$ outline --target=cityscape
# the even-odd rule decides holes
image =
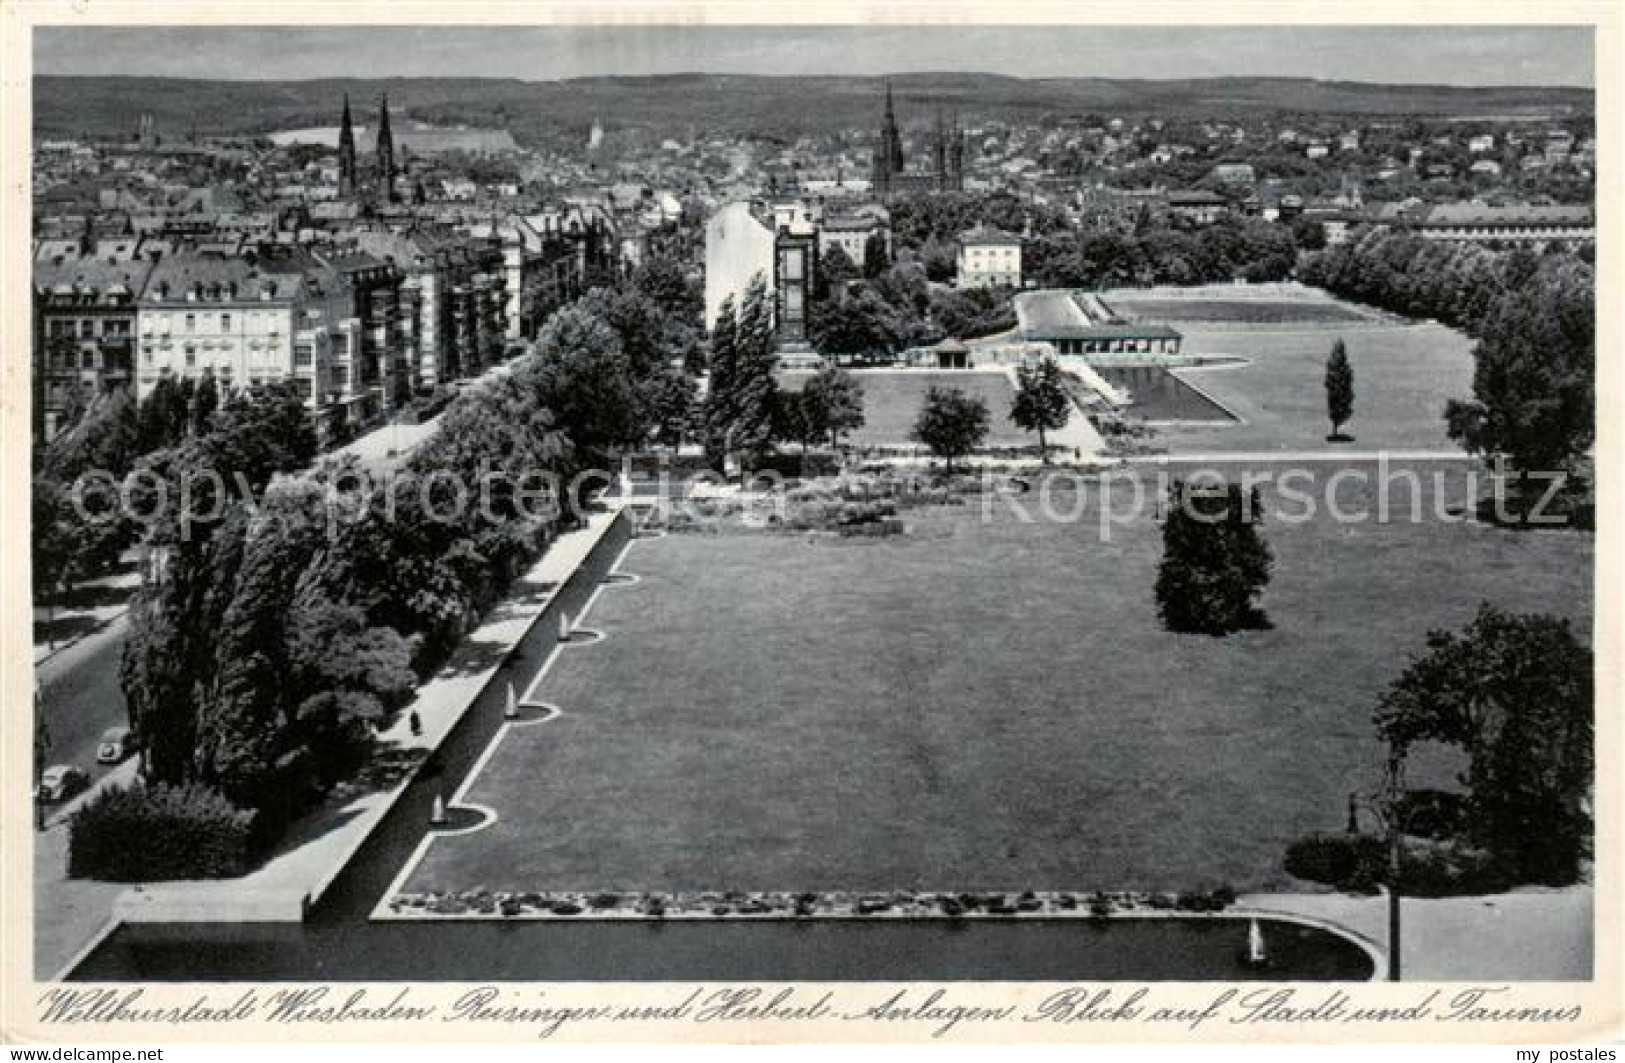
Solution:
[[[436,63],[434,37],[350,25],[274,79],[265,28],[36,29],[33,91],[31,361],[34,977],[57,982],[1263,981],[1584,982],[1594,977],[1597,111],[1587,28],[1502,27],[1504,50],[1421,26],[1383,84],[1356,70],[1301,77],[1267,64],[1165,79],[976,68],[972,29],[927,33],[893,64],[840,28],[782,31],[786,67],[744,71],[728,29],[605,28],[568,74],[513,76],[502,57],[570,39],[545,27],[446,30],[445,57],[491,43],[490,72]],[[1585,71],[1518,85],[1499,64],[1509,48],[1539,72],[1579,47]],[[1355,28],[1321,27],[1323,55],[1363,55]],[[182,36],[190,59],[150,63]],[[1202,56],[1201,26],[1172,44]]]

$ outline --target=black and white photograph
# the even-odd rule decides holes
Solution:
[[[956,22],[950,14],[816,23],[504,10],[449,24],[421,4],[346,22],[293,22],[252,4],[172,5],[159,24],[44,3],[19,30],[9,80],[5,262],[8,586],[31,615],[5,632],[7,900],[8,1021],[47,1039],[156,1021],[462,1021],[484,1031],[618,1017],[533,1010],[524,986],[698,985],[649,999],[766,1024],[843,1019],[919,1040],[975,1033],[971,985],[1053,983],[1000,1020],[1077,1022],[1110,1005],[1159,1019],[1127,986],[1195,988],[1248,1021],[1405,1019],[1542,1024],[1554,1043],[1619,1019],[1564,998],[1619,1002],[1617,856],[1618,708],[1598,578],[1598,500],[1614,490],[1598,429],[1598,274],[1619,278],[1597,191],[1618,192],[1618,102],[1598,90],[1619,12],[1463,24],[1337,20]],[[1417,1014],[1360,1014],[1365,986],[1404,1003]],[[421,1000],[354,986],[422,983]]]

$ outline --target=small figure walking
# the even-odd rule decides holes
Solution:
[[[409,727],[411,735],[419,738],[422,734],[422,724],[421,719],[417,711],[413,710],[409,716]]]

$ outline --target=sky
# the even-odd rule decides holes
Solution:
[[[967,71],[1026,77],[1156,78],[1228,76],[1289,76],[1404,84],[1593,86],[1593,41],[1590,27],[1449,26],[1145,27],[557,27],[293,27],[40,27],[34,33],[36,74],[161,76],[220,79],[303,79],[323,77],[478,76],[543,80],[612,74],[637,75],[702,71],[711,73],[875,75],[927,71]]]

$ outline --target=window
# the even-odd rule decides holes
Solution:
[[[231,330],[231,315],[228,313],[221,313],[221,331],[228,334]]]
[[[79,322],[79,337],[86,339],[93,338],[95,334],[95,323],[93,319],[81,319]]]
[[[192,313],[186,313],[184,320],[184,328],[188,333],[196,331],[196,316]]]
[[[786,249],[783,258],[783,276],[785,280],[790,281],[801,280],[803,275],[803,251],[798,248]]]

